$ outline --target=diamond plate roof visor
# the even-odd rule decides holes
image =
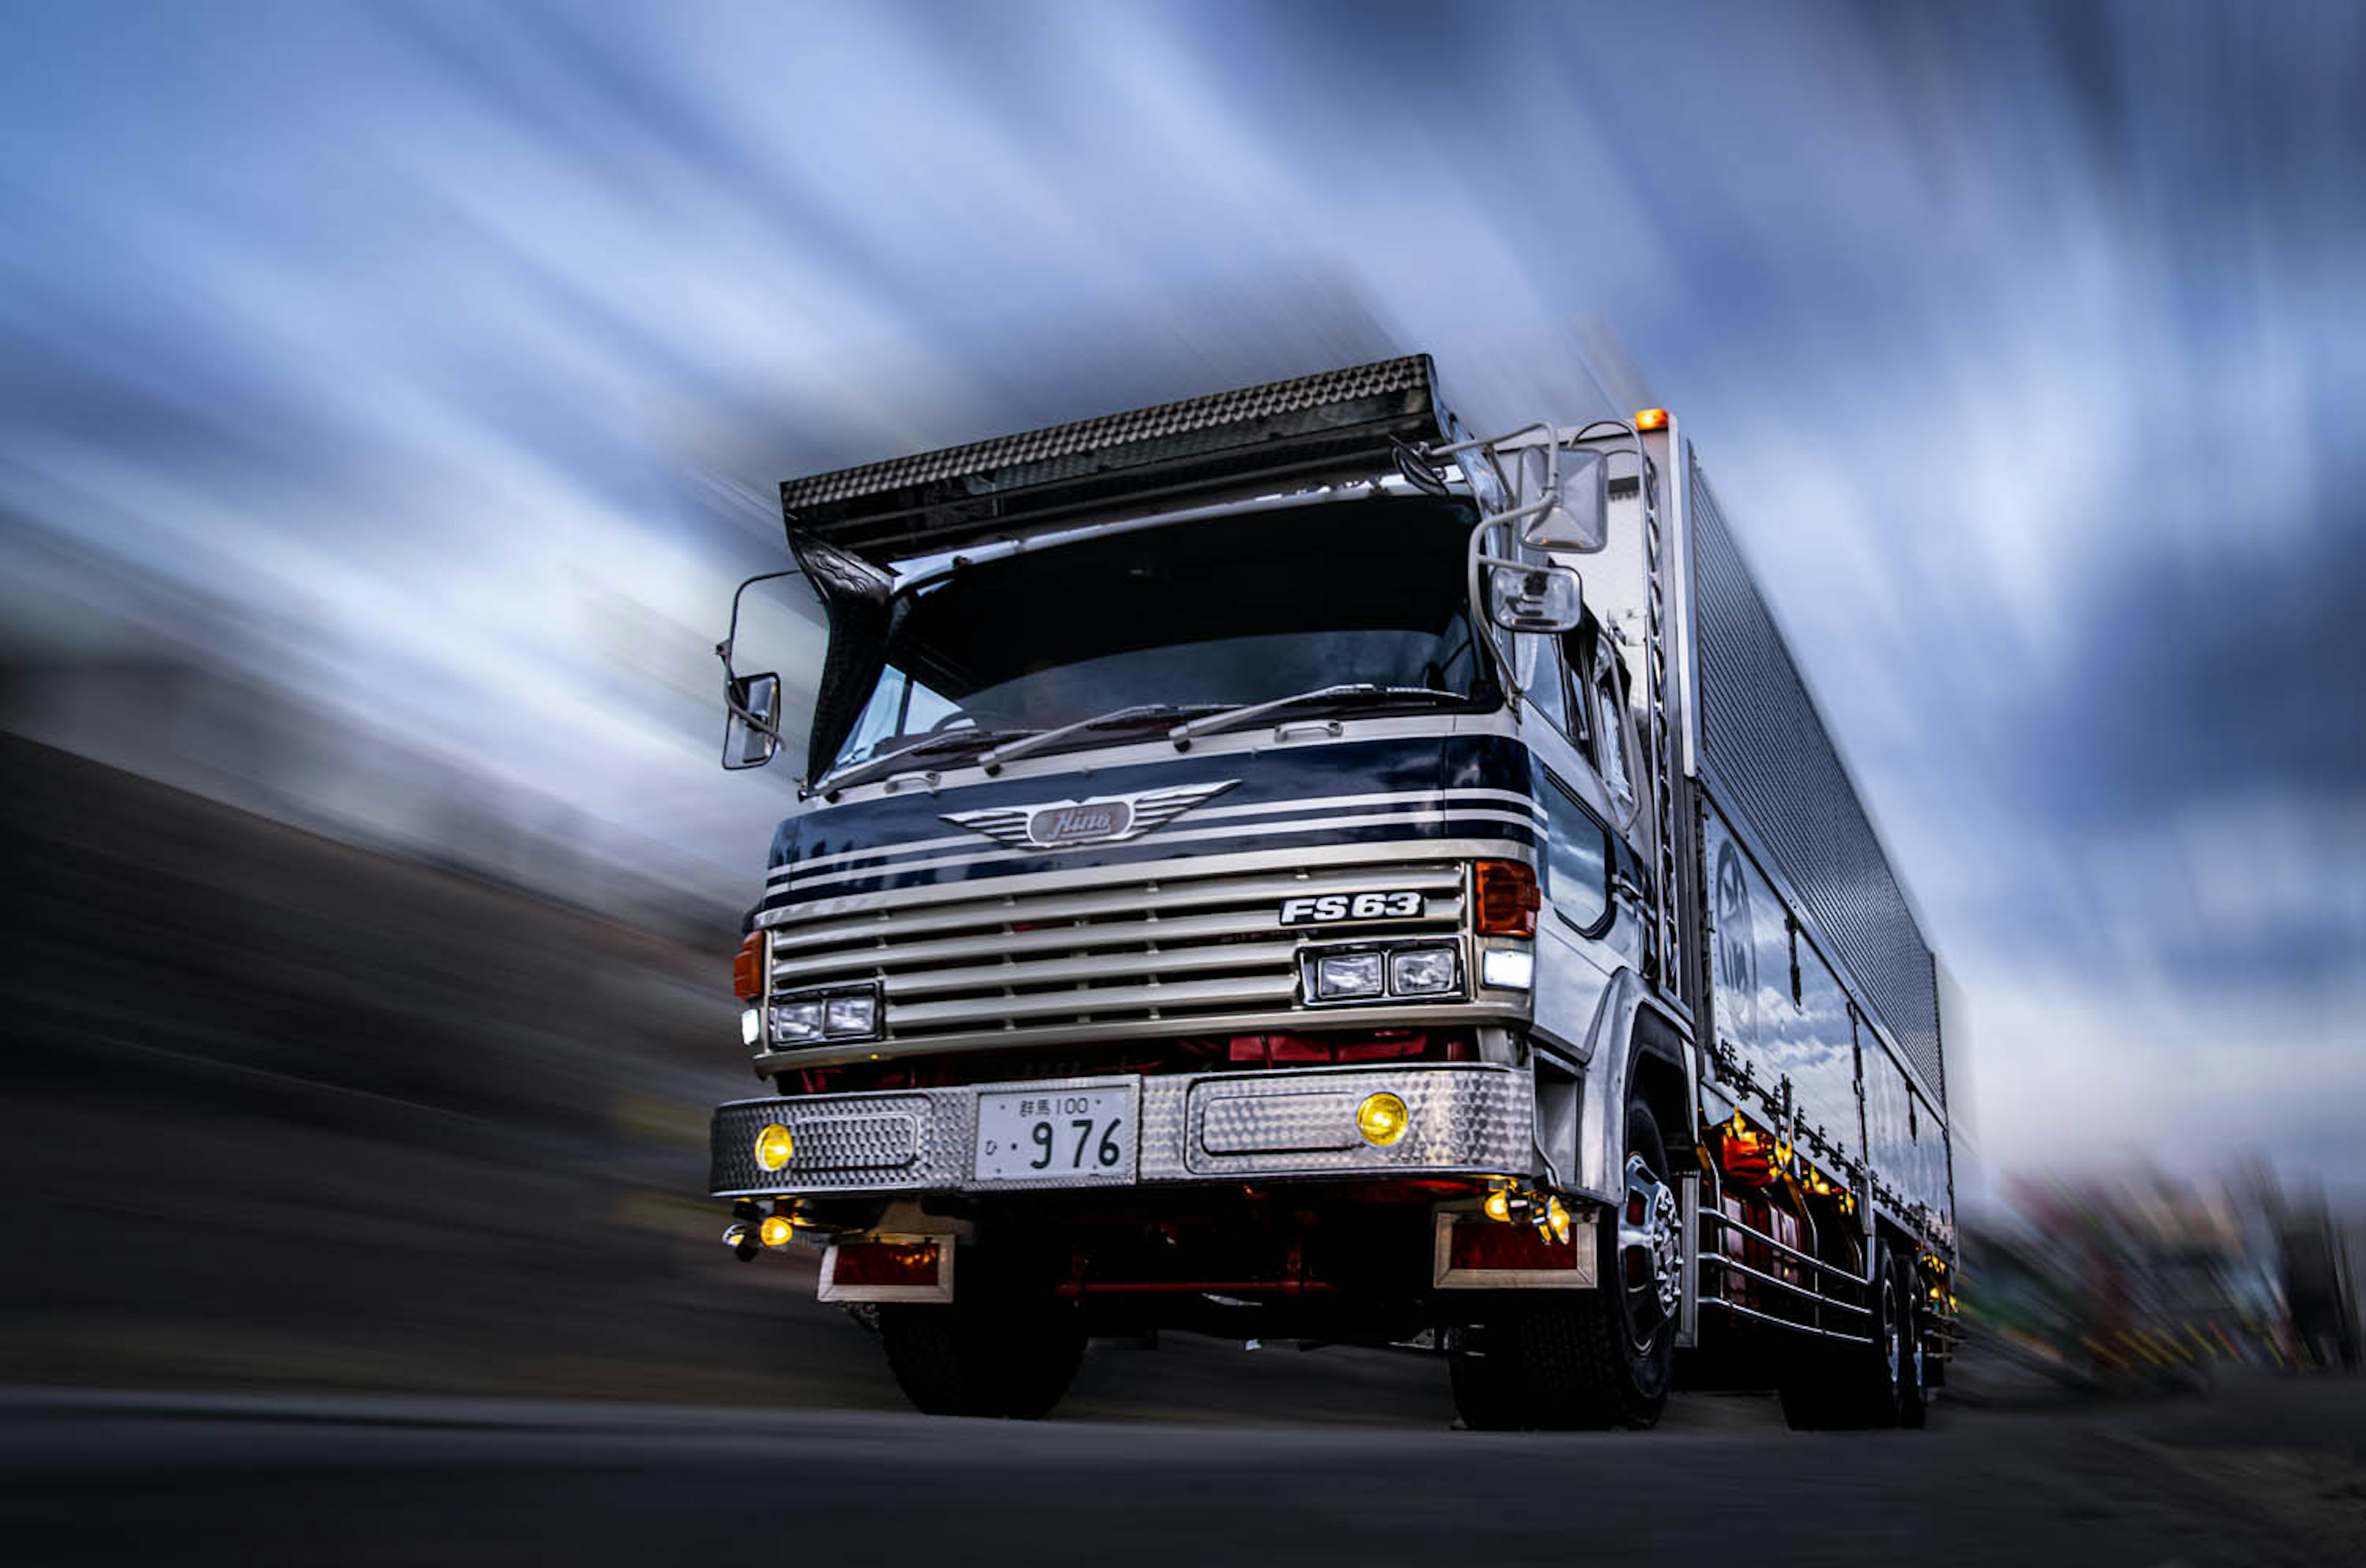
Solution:
[[[1091,509],[1281,486],[1310,485],[1392,468],[1394,444],[1436,441],[1445,425],[1427,355],[1410,355],[1094,418],[783,482],[780,490],[787,525],[876,561],[909,560]]]

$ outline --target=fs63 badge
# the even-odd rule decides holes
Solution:
[[[1361,921],[1418,918],[1425,912],[1425,898],[1419,891],[1385,890],[1358,893],[1301,897],[1281,901],[1278,923],[1284,927],[1346,921]]]

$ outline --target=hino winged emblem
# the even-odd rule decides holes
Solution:
[[[1212,783],[1173,786],[1124,795],[944,814],[942,819],[1011,847],[1050,850],[1136,840],[1238,784],[1238,779]]]

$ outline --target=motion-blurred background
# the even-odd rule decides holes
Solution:
[[[748,1090],[727,964],[792,771],[720,773],[717,639],[733,582],[783,562],[773,483],[792,475],[1398,352],[1428,350],[1477,424],[1671,405],[1685,417],[1969,1006],[1949,1086],[1971,1120],[1957,1179],[1978,1254],[1965,1303],[2000,1342],[2087,1380],[2308,1354],[2292,1314],[2292,1235],[2334,1233],[2366,1197],[2366,9],[2148,2],[2119,6],[10,6],[0,62],[0,785],[6,862],[0,1381],[868,1401],[884,1385],[869,1348],[781,1269],[734,1265],[701,1190],[706,1108]],[[792,617],[765,662],[809,671],[820,634]]]

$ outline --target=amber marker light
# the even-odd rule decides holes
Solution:
[[[1380,1091],[1368,1096],[1360,1102],[1356,1112],[1356,1123],[1360,1135],[1371,1145],[1385,1147],[1397,1143],[1409,1127],[1409,1111],[1404,1101],[1393,1092]]]
[[[1670,412],[1662,408],[1652,408],[1639,411],[1634,416],[1634,426],[1639,431],[1654,431],[1667,429],[1671,420]]]
[[[794,1155],[794,1140],[790,1130],[782,1124],[767,1124],[757,1135],[753,1143],[754,1156],[760,1168],[768,1172],[779,1171],[788,1165]]]
[[[1541,896],[1534,868],[1521,862],[1479,861],[1474,867],[1478,932],[1483,935],[1533,937],[1536,931],[1536,917],[1541,907]]]
[[[755,931],[745,937],[733,961],[733,980],[735,995],[743,1001],[753,1001],[762,994],[766,932]]]

